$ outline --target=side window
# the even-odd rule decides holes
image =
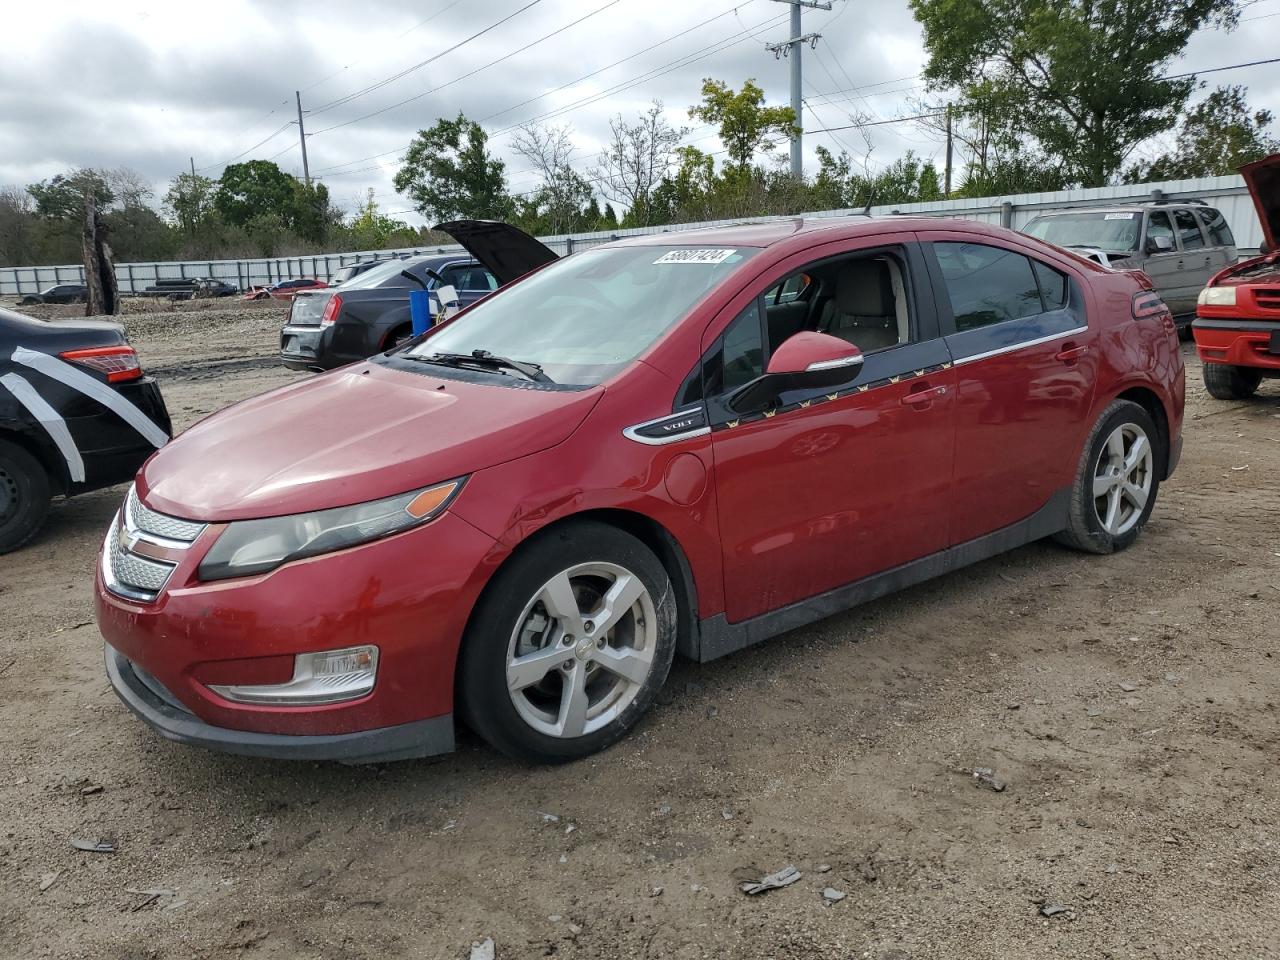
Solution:
[[[810,284],[811,279],[807,273],[800,272],[791,275],[782,282],[769,290],[765,295],[766,304],[773,305],[792,302],[798,298]]]
[[[1043,312],[1038,283],[1029,258],[1011,251],[979,244],[951,242],[938,242],[933,245],[947,288],[958,333],[997,323],[1034,315]]]
[[[1066,275],[1047,265],[1033,259],[1031,260],[1033,271],[1039,284],[1040,291],[1043,301],[1045,311],[1059,310],[1065,308],[1068,300],[1069,282]]]
[[[764,353],[760,317],[760,299],[756,298],[732,322],[705,357],[702,363],[685,382],[678,397],[677,406],[684,406],[728,393],[758,377],[764,372]]]
[[[439,272],[445,285],[453,285],[457,290],[468,289],[465,285],[465,281],[469,272],[467,267],[460,265],[452,265]]]
[[[1188,209],[1178,209],[1174,211],[1175,220],[1182,245],[1184,250],[1198,249],[1205,246],[1198,221],[1192,211]]]
[[[496,278],[486,269],[482,267],[476,266],[471,269],[471,289],[485,291],[492,291],[498,289],[498,284]]]
[[[1149,216],[1146,235],[1148,240],[1164,237],[1169,241],[1169,250],[1173,250],[1176,246],[1172,223],[1167,212],[1163,211],[1153,211]]]
[[[707,395],[727,393],[762,375],[764,371],[764,352],[762,340],[758,298],[730,324],[722,338],[721,358],[718,382],[708,382]]]
[[[1210,208],[1203,208],[1195,211],[1204,225],[1210,239],[1210,243],[1215,246],[1235,246],[1234,238],[1224,217],[1218,210]]]

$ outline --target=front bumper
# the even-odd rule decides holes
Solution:
[[[168,736],[224,749],[240,744],[282,746],[282,755],[308,755],[307,750],[357,750],[333,745],[367,737],[406,736],[452,724],[455,658],[468,617],[494,563],[495,541],[448,511],[422,527],[342,551],[288,563],[266,574],[211,582],[199,580],[198,565],[220,532],[220,525],[210,525],[185,549],[170,552],[173,568],[153,599],[124,597],[107,587],[100,558],[95,592],[98,627],[111,649],[164,692],[177,714],[141,709],[121,694],[137,713]],[[346,647],[370,643],[379,649],[378,670],[373,690],[357,698],[326,704],[281,706],[230,701],[214,690],[223,685],[272,685],[290,680],[296,655]],[[431,744],[448,743],[442,735],[432,734]],[[409,749],[396,740],[394,750]]]
[[[1245,319],[1211,318],[1201,317],[1194,322],[1192,328],[1198,354],[1202,362],[1225,364],[1280,372],[1280,353],[1272,352],[1273,335],[1280,332],[1280,321]]]
[[[330,760],[350,764],[386,762],[445,754],[454,750],[453,717],[448,715],[371,730],[336,735],[288,735],[253,732],[220,727],[204,722],[187,710],[152,677],[108,644],[105,648],[107,674],[114,691],[131,711],[165,737],[176,742],[244,756],[317,761]]]

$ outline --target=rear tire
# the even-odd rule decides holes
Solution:
[[[494,747],[515,759],[536,762],[566,762],[600,751],[623,737],[653,703],[669,672],[676,645],[677,612],[673,589],[662,563],[641,541],[614,526],[585,520],[567,522],[523,548],[497,573],[479,603],[465,634],[458,669],[458,691],[462,715],[468,725]]]
[[[1218,363],[1205,363],[1202,368],[1206,390],[1212,397],[1222,400],[1247,400],[1254,395],[1262,379],[1261,373],[1250,368]]]
[[[1078,550],[1098,554],[1107,554],[1126,549],[1138,538],[1154,507],[1159,490],[1159,474],[1166,455],[1165,442],[1146,410],[1132,401],[1116,400],[1108,406],[1095,425],[1084,445],[1071,495],[1068,528],[1054,536],[1058,542]]]
[[[0,440],[0,555],[17,549],[30,540],[42,526],[48,514],[51,493],[48,476],[40,463],[24,449],[8,441]]]

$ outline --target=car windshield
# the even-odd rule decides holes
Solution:
[[[1041,217],[1030,222],[1023,231],[1029,235],[1064,247],[1089,247],[1116,253],[1135,251],[1138,247],[1142,214],[1137,212],[1075,212]]]
[[[392,259],[373,267],[342,283],[342,288],[347,290],[358,289],[370,289],[380,287],[402,287],[417,288],[416,284],[400,276],[401,271],[420,262]]]
[[[546,375],[560,384],[591,385],[600,383],[632,361],[756,250],[746,249],[636,246],[592,249],[555,262],[510,288],[478,303],[464,315],[412,349],[407,355],[420,358],[440,353],[469,355],[477,351],[541,366]]]

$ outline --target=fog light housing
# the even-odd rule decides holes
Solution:
[[[289,706],[310,706],[330,704],[357,699],[370,693],[375,686],[378,658],[378,647],[371,645],[360,646],[296,655],[293,676],[289,681],[277,684],[259,685],[210,685],[210,689],[222,697],[235,703]]]

